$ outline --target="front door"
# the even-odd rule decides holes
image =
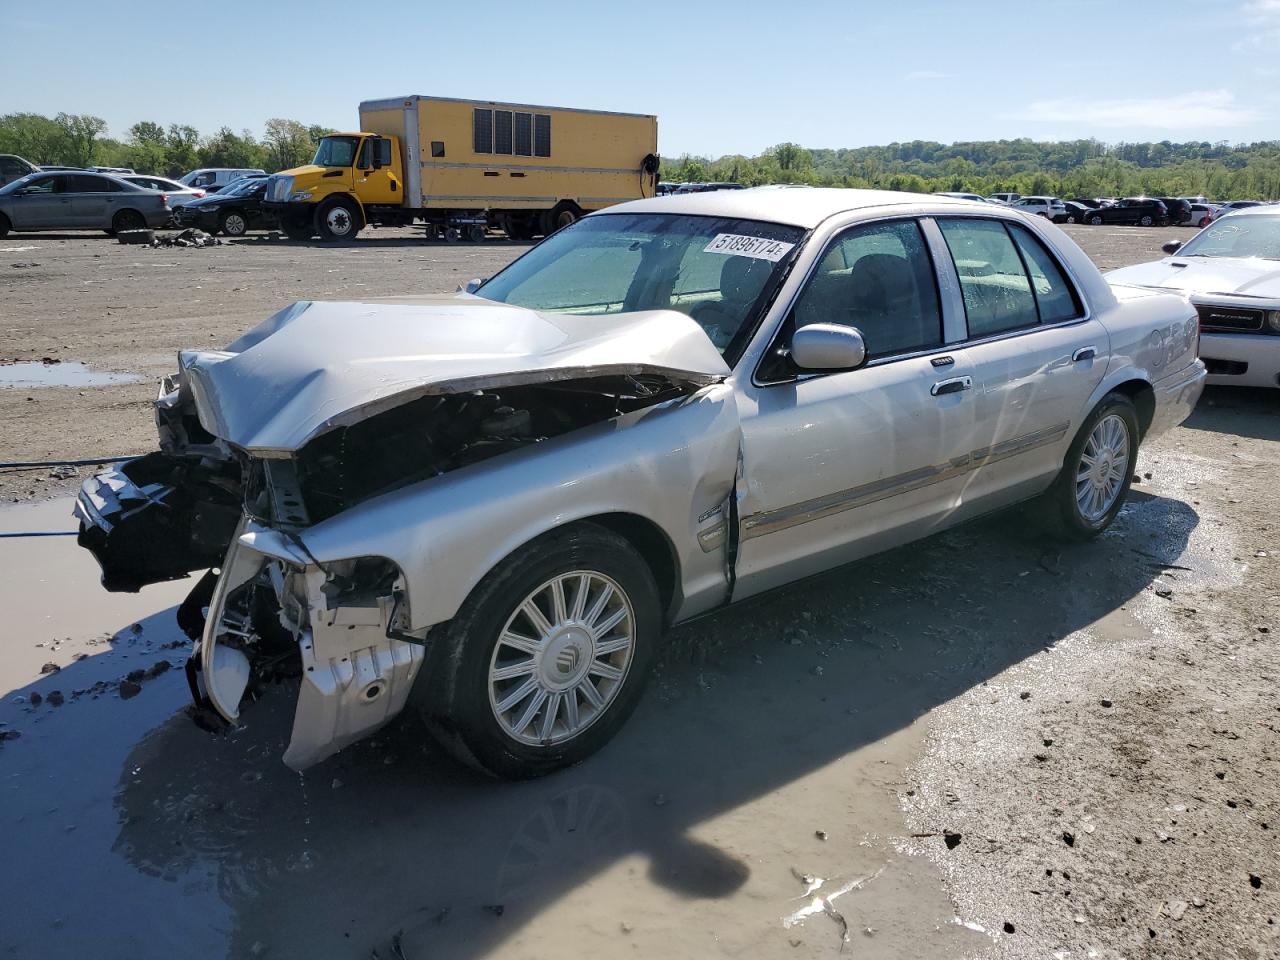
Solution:
[[[355,169],[357,193],[363,204],[390,204],[399,205],[403,203],[403,184],[395,169],[393,142],[389,137],[367,137],[362,142]]]
[[[740,540],[736,569],[735,600],[834,566],[944,526],[951,513],[972,441],[975,409],[972,372],[965,357],[944,347],[942,317],[933,266],[920,226],[912,219],[856,225],[833,239],[800,294],[765,364],[740,392],[743,460],[738,502]],[[822,374],[800,370],[775,357],[795,327],[819,321],[854,326],[863,334],[869,360],[861,369]]]
[[[24,185],[14,197],[12,202],[13,224],[15,230],[65,227],[70,219],[70,197],[65,193],[66,175],[52,174],[47,176],[35,178]]]

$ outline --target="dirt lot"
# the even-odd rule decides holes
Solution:
[[[1280,396],[1211,390],[1185,426],[1145,449],[1131,503],[1101,541],[1064,550],[1018,512],[971,525],[675,631],[642,707],[615,743],[583,766],[532,784],[492,785],[455,769],[406,721],[298,777],[277,760],[291,721],[286,698],[263,700],[234,735],[211,738],[185,716],[184,650],[172,615],[188,584],[158,585],[136,596],[103,594],[91,559],[66,536],[11,536],[70,531],[66,497],[78,480],[44,471],[0,471],[0,494],[21,502],[0,512],[0,608],[8,614],[0,648],[0,731],[20,736],[0,742],[0,828],[8,854],[0,879],[0,956],[539,957],[574,955],[657,957],[1273,957],[1280,956],[1280,703],[1275,638],[1280,622],[1276,492],[1280,487]],[[0,360],[55,358],[144,378],[119,386],[0,390],[0,461],[81,457],[145,451],[155,442],[147,404],[179,347],[219,344],[294,299],[446,292],[505,263],[523,247],[424,245],[405,231],[381,231],[348,247],[312,247],[256,240],[205,250],[131,249],[92,235],[11,237],[0,243]],[[1152,258],[1177,230],[1072,227],[1070,231],[1104,269]]]

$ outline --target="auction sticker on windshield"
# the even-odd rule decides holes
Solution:
[[[795,244],[763,238],[744,235],[722,233],[716,235],[704,249],[705,252],[734,256],[740,256],[777,262],[791,250]]]

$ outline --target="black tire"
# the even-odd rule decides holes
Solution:
[[[1046,516],[1055,532],[1067,539],[1086,540],[1094,538],[1109,527],[1123,506],[1132,483],[1140,440],[1140,431],[1136,408],[1128,397],[1118,392],[1105,396],[1083,423],[1067,453],[1061,473],[1044,496]],[[1123,478],[1113,503],[1101,516],[1092,519],[1083,514],[1077,496],[1077,491],[1083,453],[1095,428],[1104,420],[1113,416],[1122,422],[1127,433],[1128,453],[1123,468]]]
[[[244,235],[249,229],[248,215],[243,212],[234,208],[226,210],[219,214],[218,221],[218,229],[228,237],[239,237]]]
[[[571,225],[583,216],[582,210],[570,201],[563,201],[550,211],[542,214],[542,226],[544,234],[548,236],[563,228]]]
[[[1139,225],[1146,227],[1150,227],[1155,225],[1155,219],[1150,215],[1142,215],[1139,220]]]
[[[443,234],[443,238],[446,242],[451,244],[459,242],[461,238],[461,233],[458,228],[450,226],[444,229]]]
[[[415,705],[436,737],[462,762],[486,774],[503,779],[529,779],[583,761],[613,737],[634,710],[651,669],[662,630],[660,596],[648,564],[627,540],[596,524],[580,521],[539,537],[502,561],[477,585],[453,619],[432,632],[429,657],[413,694]],[[575,735],[556,743],[524,743],[505,729],[491,700],[490,670],[501,633],[527,598],[557,575],[581,571],[609,578],[630,604],[633,638],[631,659],[614,693],[598,714]],[[589,701],[580,697],[580,686],[572,686],[567,695],[574,697],[575,711],[587,708]],[[568,718],[568,704],[560,701],[552,718]],[[509,709],[520,710],[537,695]],[[592,653],[586,662],[595,664],[598,654]],[[566,590],[566,606],[572,605]]]
[[[1074,224],[1077,222],[1076,218],[1074,214],[1068,214],[1066,217],[1065,222],[1069,224]]]
[[[125,209],[116,213],[112,221],[112,230],[117,233],[130,230],[141,230],[146,229],[146,220],[140,212],[130,209]]]
[[[1103,222],[1102,218],[1097,214],[1089,216],[1088,221],[1089,225],[1101,225]]]
[[[354,201],[346,198],[338,197],[325,202],[316,210],[315,231],[323,241],[341,241],[353,239],[362,227],[360,211]]]
[[[485,241],[487,237],[487,232],[485,226],[478,224],[472,224],[467,231],[467,237],[470,242],[477,243],[481,243]]]
[[[5,238],[12,228],[11,223],[5,215],[0,214],[0,239]]]

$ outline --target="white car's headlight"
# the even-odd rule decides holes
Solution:
[[[297,192],[290,193],[289,200],[292,202],[298,202],[311,200],[312,192],[302,191]]]
[[[1269,325],[1273,331],[1280,333],[1280,310],[1268,311],[1267,320]]]

